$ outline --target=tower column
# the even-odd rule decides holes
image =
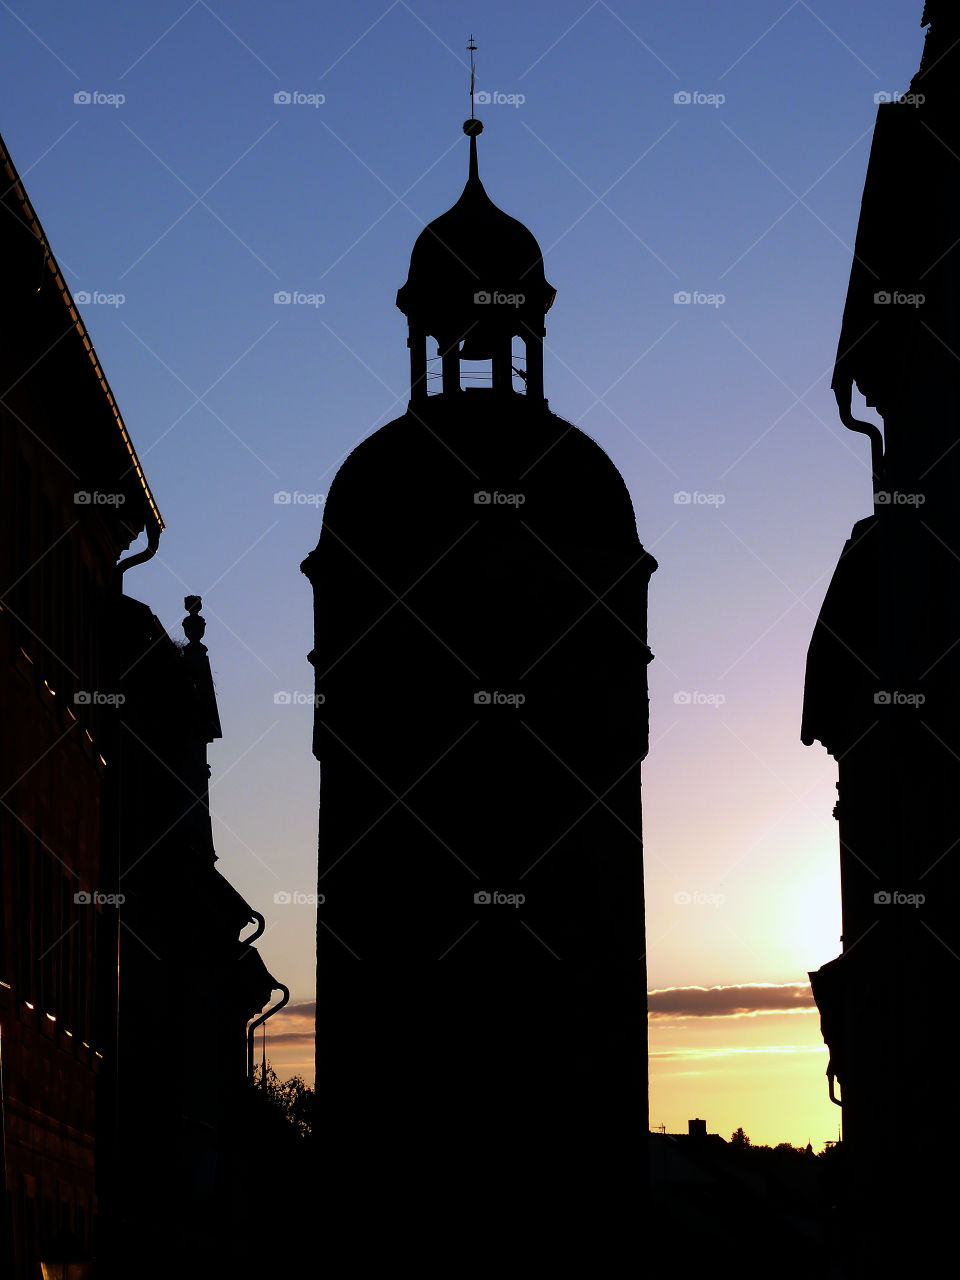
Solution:
[[[460,364],[459,341],[447,334],[439,341],[442,357],[442,390],[444,394],[451,394],[460,391]]]
[[[492,385],[495,392],[508,392],[512,390],[512,336],[510,331],[496,335],[493,344],[492,367]]]
[[[526,384],[526,395],[542,400],[544,392],[543,371],[543,336],[527,329],[525,342],[527,379]]]
[[[411,400],[419,401],[427,397],[427,361],[426,350],[427,334],[419,327],[411,324],[409,333],[408,342],[410,353]]]

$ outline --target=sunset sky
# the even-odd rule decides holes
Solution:
[[[478,40],[477,89],[496,100],[481,106],[480,171],[491,198],[536,234],[558,297],[548,316],[544,377],[551,408],[597,439],[622,472],[634,501],[640,538],[660,563],[650,587],[651,748],[644,772],[651,1125],[678,1132],[695,1115],[726,1137],[740,1124],[755,1142],[835,1140],[840,1112],[826,1097],[826,1056],[805,975],[841,950],[834,761],[799,742],[805,652],[816,615],[849,527],[872,510],[867,442],[841,427],[829,387],[878,95],[904,93],[922,52],[921,0],[547,1],[358,0],[354,3],[153,0],[145,5],[18,1],[0,6],[0,128],[82,312],[167,524],[157,557],[124,580],[178,637],[185,593],[201,593],[224,736],[211,750],[214,827],[221,870],[268,920],[259,947],[270,970],[292,989],[292,1010],[271,1022],[267,1053],[281,1075],[312,1072],[315,907],[273,898],[315,891],[318,770],[310,746],[312,603],[299,563],[319,538],[323,496],[346,453],[407,406],[406,322],[394,304],[418,230],[457,199],[466,177],[467,35]],[[279,291],[312,299],[282,306]]]

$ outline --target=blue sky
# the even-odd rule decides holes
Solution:
[[[481,106],[480,170],[490,196],[537,234],[557,297],[548,319],[545,383],[552,408],[597,439],[627,479],[642,540],[661,563],[650,587],[651,750],[644,777],[650,987],[797,982],[841,948],[833,762],[798,742],[804,656],[815,617],[849,526],[872,509],[866,442],[841,428],[829,387],[878,93],[904,92],[921,56],[920,0],[822,4],[769,0],[584,3],[231,3],[1,5],[0,127],[72,290],[92,298],[80,306],[168,526],[155,560],[128,575],[126,591],[149,603],[176,636],[186,592],[202,593],[225,738],[212,749],[214,829],[223,871],[268,918],[261,953],[299,1002],[313,998],[313,908],[273,905],[275,892],[314,890],[317,782],[308,705],[274,703],[276,693],[310,691],[311,596],[298,564],[318,539],[323,499],[277,505],[277,491],[321,496],[352,446],[405,409],[408,373],[404,320],[393,304],[420,227],[455,202],[466,175],[467,35],[478,39],[477,89],[514,100]],[[820,1139],[832,1136],[819,1059],[801,1076]],[[318,304],[276,305],[277,291],[323,296]],[[755,1080],[745,1075],[729,1106],[746,1108]],[[315,99],[275,103],[277,92]]]

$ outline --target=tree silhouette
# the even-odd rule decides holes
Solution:
[[[307,1139],[312,1135],[315,1100],[315,1091],[299,1074],[282,1081],[268,1060],[265,1071],[262,1066],[256,1067],[254,1073],[254,1086],[258,1096],[280,1112],[299,1137]]]

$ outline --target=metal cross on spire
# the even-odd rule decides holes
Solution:
[[[471,108],[471,119],[475,118],[474,102],[475,82],[475,60],[474,56],[477,49],[477,46],[471,33],[467,47],[470,57],[470,86]]]

